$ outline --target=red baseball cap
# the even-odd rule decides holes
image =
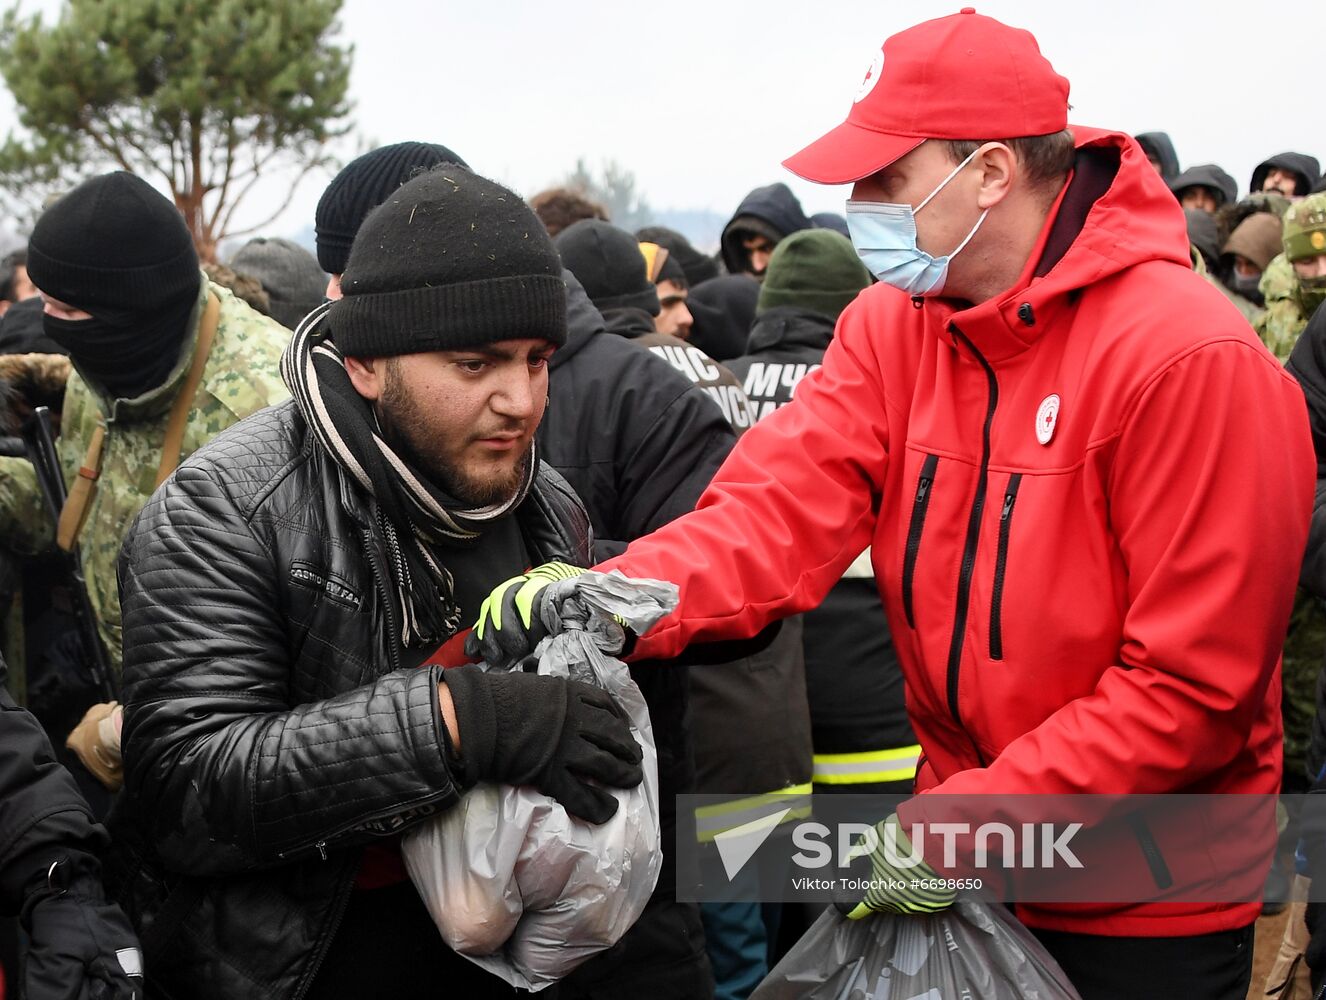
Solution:
[[[964,8],[958,14],[921,23],[887,39],[867,70],[846,121],[782,163],[802,178],[827,185],[854,182],[875,173],[929,139],[1003,139],[1051,134],[1067,126],[1069,81],[1055,72],[1031,33]]]

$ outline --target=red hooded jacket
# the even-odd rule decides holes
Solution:
[[[679,584],[680,608],[639,641],[635,656],[667,659],[693,641],[750,636],[773,619],[815,607],[867,543],[907,681],[909,713],[926,757],[917,790],[950,793],[1276,793],[1280,779],[1279,664],[1313,499],[1315,462],[1302,393],[1228,301],[1190,268],[1184,215],[1134,140],[1119,134],[1076,127],[1078,160],[1019,281],[1001,297],[961,310],[945,299],[919,301],[883,284],[865,291],[842,316],[821,369],[801,382],[794,401],[746,433],[692,513],[639,541],[603,568]],[[1100,934],[1160,936],[1204,933],[1247,925],[1259,904],[1172,903],[1020,907],[1031,925]],[[1203,876],[1187,870],[1222,832],[1188,830],[1186,843],[1158,843],[1161,855],[1174,848],[1177,889]]]

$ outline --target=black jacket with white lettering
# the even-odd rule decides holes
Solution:
[[[902,675],[881,602],[867,561],[858,560],[818,608],[805,614],[805,658],[815,753],[820,754],[855,753],[911,746],[916,742],[906,715]],[[789,306],[773,308],[760,314],[750,334],[747,353],[726,363],[740,379],[758,421],[790,401],[800,380],[819,367],[833,335],[834,321],[824,314]]]

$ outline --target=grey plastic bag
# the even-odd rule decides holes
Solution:
[[[609,691],[631,721],[632,733],[643,750],[644,782],[631,790],[608,789],[620,803],[615,816],[599,827],[573,818],[555,800],[530,788],[484,784],[470,790],[453,809],[405,834],[401,852],[411,877],[447,945],[515,987],[537,991],[561,979],[591,956],[613,945],[639,917],[655,887],[662,862],[656,751],[646,704],[625,665],[604,652],[621,648],[623,633],[613,614],[641,633],[677,606],[677,588],[672,584],[587,572],[541,601],[540,612],[553,634],[537,647],[538,672],[595,684]]]
[[[1079,995],[1049,953],[1005,907],[961,897],[952,908],[931,916],[880,915],[853,921],[828,908],[754,991],[749,1000],[974,1000],[1078,1000]]]

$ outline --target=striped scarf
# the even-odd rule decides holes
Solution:
[[[429,543],[467,544],[477,539],[486,524],[507,515],[523,501],[531,488],[538,459],[532,447],[524,479],[515,494],[505,502],[478,508],[465,508],[434,486],[407,463],[384,440],[371,405],[354,389],[324,317],[331,303],[325,303],[303,318],[281,360],[281,374],[306,422],[330,457],[373,498],[377,520],[384,536],[390,570],[400,609],[402,646],[441,642],[459,630],[461,613],[454,596],[454,581],[449,571],[435,559]]]

